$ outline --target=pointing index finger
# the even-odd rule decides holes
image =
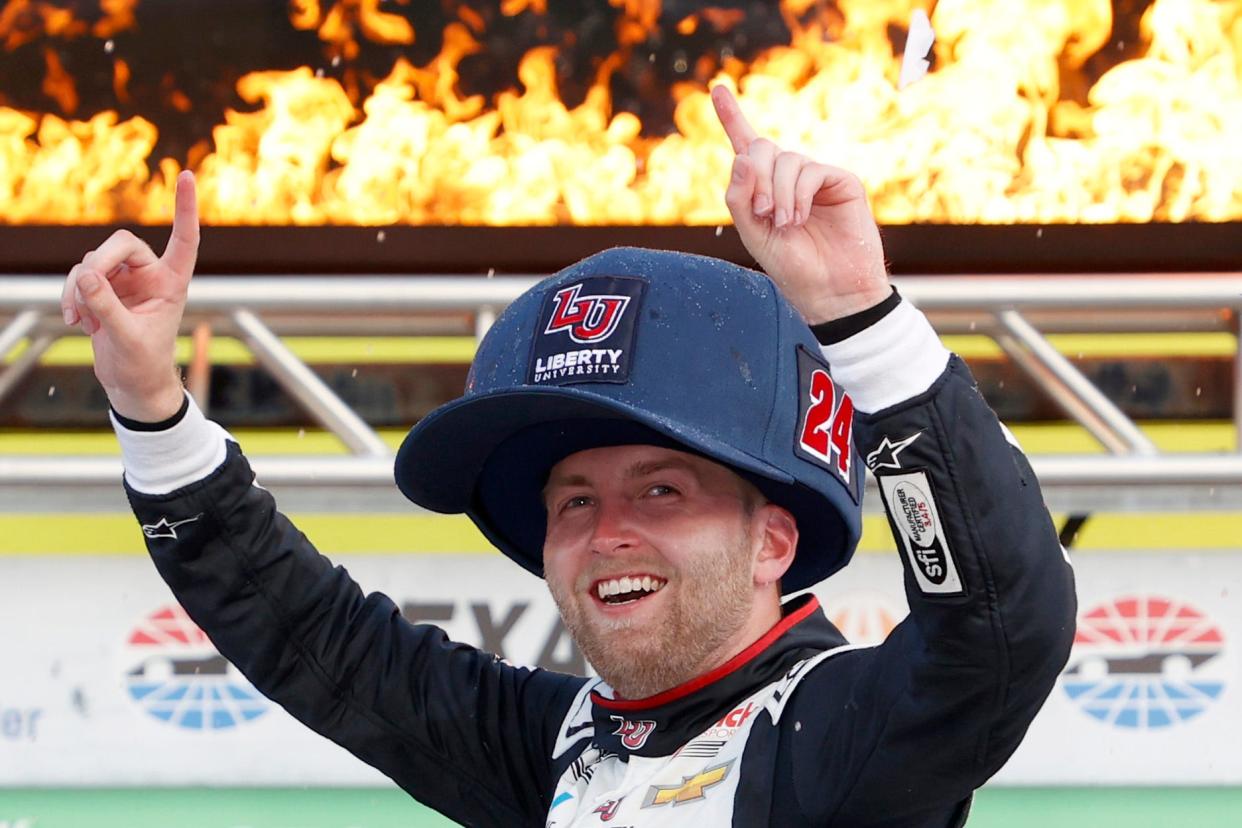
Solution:
[[[717,116],[730,140],[735,153],[741,154],[746,152],[750,144],[759,136],[746,119],[736,99],[728,88],[721,83],[711,89],[711,97]]]
[[[178,177],[176,184],[175,211],[169,240],[162,258],[177,273],[187,275],[192,272],[196,261],[199,242],[199,224],[195,181],[192,173],[184,170]]]

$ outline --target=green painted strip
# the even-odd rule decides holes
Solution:
[[[473,337],[426,336],[422,337],[288,337],[283,340],[296,355],[311,364],[468,363],[476,350]],[[1052,334],[1047,338],[1062,353],[1072,358],[1141,357],[1147,356],[1228,357],[1237,354],[1237,338],[1229,332],[1157,332],[1138,334]],[[59,340],[41,357],[41,365],[86,366],[93,362],[89,339],[72,334]],[[983,335],[948,335],[943,338],[947,347],[967,359],[1001,359],[1005,355],[991,338]],[[212,362],[223,365],[247,365],[255,362],[249,351],[240,341],[230,337],[218,337],[212,339],[209,352]],[[184,365],[192,352],[189,337],[178,339],[177,360]],[[14,361],[25,349],[29,342],[23,342],[9,354],[6,361]]]
[[[132,789],[32,789],[0,790],[0,826],[7,828],[201,828],[431,828],[445,828],[456,824],[417,802],[398,789],[334,789],[330,788],[272,789],[183,789],[136,788]]]
[[[1237,828],[1242,824],[1242,787],[1124,788],[1079,787],[1073,788],[1009,788],[987,787],[979,792],[968,824],[969,828],[1097,828],[1101,826],[1119,826],[1129,828]]]
[[[443,828],[457,824],[426,808],[395,788],[372,789],[310,788],[289,789],[115,788],[107,789],[0,789],[0,825],[12,828],[164,828],[172,824],[182,828]],[[1242,810],[1242,787],[1145,787],[1005,788],[988,786],[977,793],[968,828],[1097,828],[1102,825],[1129,828],[1168,828],[1173,825],[1199,828],[1237,828]]]

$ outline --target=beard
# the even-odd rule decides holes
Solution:
[[[600,677],[624,699],[641,699],[672,688],[708,672],[735,654],[719,651],[746,624],[755,601],[747,535],[740,531],[732,539],[692,555],[690,564],[676,573],[658,595],[668,592],[669,605],[657,621],[610,620],[599,618],[582,605],[594,599],[585,593],[593,575],[582,579],[582,588],[575,590],[549,579],[548,587],[571,636]],[[645,568],[636,561],[633,569]]]

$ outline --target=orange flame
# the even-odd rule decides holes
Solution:
[[[1013,0],[1001,14],[986,0],[938,0],[931,20],[937,34],[934,70],[919,83],[898,91],[900,56],[889,37],[925,0],[841,0],[829,16],[808,0],[788,0],[782,10],[793,34],[789,45],[768,50],[748,65],[730,58],[712,82],[732,86],[756,128],[777,142],[858,172],[881,222],[1076,222],[1242,220],[1242,165],[1233,144],[1242,132],[1242,0],[1157,0],[1142,17],[1137,57],[1116,64],[1082,97],[1061,85],[1107,44],[1113,21],[1110,0]],[[610,0],[622,13],[616,32],[621,51],[604,59],[582,104],[568,108],[557,91],[553,48],[532,48],[519,63],[520,90],[500,92],[492,102],[458,92],[457,62],[481,48],[465,23],[447,26],[440,55],[422,67],[399,61],[358,107],[338,81],[317,76],[309,69],[250,73],[239,80],[237,92],[256,111],[230,112],[213,131],[211,152],[192,153],[206,222],[221,224],[727,224],[720,195],[733,157],[711,109],[703,77],[673,86],[675,133],[662,138],[645,137],[638,116],[613,110],[608,77],[659,22],[660,5],[652,0]],[[108,111],[81,122],[0,109],[0,222],[167,222],[170,189],[181,162],[166,158],[147,171],[156,128],[140,117],[122,121]],[[292,0],[290,18],[298,29],[315,30],[338,56],[356,56],[359,39],[409,45],[416,37],[406,18],[379,11],[379,0],[339,0],[325,13],[317,0]],[[43,2],[15,2],[0,13],[0,37],[8,48],[29,41],[35,18],[45,31],[84,37],[83,25]],[[45,87],[67,113],[77,104],[72,81],[49,50]],[[706,26],[722,32],[740,23],[735,15],[710,8],[677,23],[684,34]],[[132,1],[112,0],[94,35],[132,23]],[[504,0],[504,13],[543,14],[544,0]],[[130,69],[118,59],[113,79],[122,100]],[[462,15],[478,32],[482,20]]]

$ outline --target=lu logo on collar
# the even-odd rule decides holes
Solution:
[[[588,277],[550,292],[544,301],[534,339],[527,380],[531,385],[565,385],[588,382],[628,383],[642,299],[647,282],[636,277],[613,277]]]

